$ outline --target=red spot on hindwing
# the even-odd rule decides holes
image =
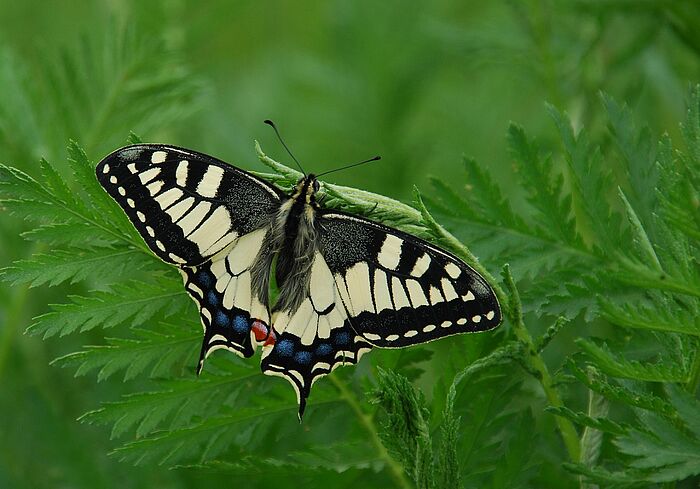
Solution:
[[[251,327],[257,342],[264,342],[263,346],[274,345],[276,338],[274,331],[270,330],[266,324],[259,320],[255,320]]]

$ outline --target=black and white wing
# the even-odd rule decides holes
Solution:
[[[273,313],[272,322],[276,338],[275,343],[263,347],[262,362],[261,366],[264,374],[284,377],[291,383],[296,392],[299,405],[299,419],[303,416],[307,399],[312,385],[318,378],[327,374],[340,365],[349,365],[356,364],[364,353],[370,350],[372,346],[351,327],[341,296],[335,285],[332,273],[320,252],[316,251],[311,269],[309,284],[309,294],[297,309],[291,313],[280,311]]]
[[[267,229],[284,196],[279,190],[254,176],[207,155],[176,147],[154,144],[138,144],[120,149],[107,156],[97,165],[96,172],[99,182],[123,209],[152,251],[163,260],[181,268],[187,290],[199,307],[205,332],[199,367],[210,352],[218,348],[227,348],[243,356],[253,356],[253,340],[261,341],[261,331],[270,324],[266,283],[252,289],[254,264],[266,264],[269,275],[269,251],[264,247]]]
[[[391,348],[408,346],[459,333],[480,332],[494,328],[501,323],[501,311],[495,294],[483,277],[456,257],[416,237],[376,223],[340,212],[326,211],[319,218],[319,246],[332,275],[347,313],[348,321],[355,332],[373,346]]]
[[[374,346],[392,348],[409,346],[453,334],[484,331],[498,326],[501,320],[499,304],[492,289],[480,275],[456,257],[418,238],[364,219],[337,212],[319,213],[318,232],[318,249],[315,253],[309,281],[309,294],[299,308],[291,313],[279,312],[273,315],[273,329],[276,333],[276,343],[263,348],[263,373],[285,377],[294,386],[299,402],[299,415],[302,416],[311,387],[316,380],[340,365],[357,363],[361,356]]]
[[[246,358],[251,357],[255,352],[255,345],[268,341],[270,318],[268,303],[267,275],[271,258],[265,244],[268,232],[267,228],[261,228],[239,237],[227,248],[207,262],[194,267],[183,266],[181,270],[185,283],[185,287],[198,306],[204,330],[204,336],[197,371],[199,373],[207,356],[217,349],[226,349]],[[266,266],[258,269],[259,286],[255,287],[256,263],[262,263]]]

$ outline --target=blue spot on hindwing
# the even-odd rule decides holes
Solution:
[[[214,291],[210,291],[207,296],[208,301],[210,305],[215,306],[217,306],[219,301],[218,297]]]
[[[218,311],[215,317],[215,321],[218,326],[225,327],[229,326],[230,322],[229,318],[224,311]]]
[[[296,353],[294,357],[295,361],[299,363],[300,364],[308,364],[311,360],[312,356],[310,352],[306,351],[301,351]]]
[[[349,344],[350,339],[350,335],[345,331],[341,331],[335,335],[335,337],[334,341],[339,345],[345,345]]]
[[[293,342],[287,339],[284,339],[278,342],[277,342],[274,348],[278,353],[279,355],[284,356],[291,356],[293,352]]]
[[[200,271],[197,275],[198,280],[200,284],[201,284],[205,287],[210,287],[212,283],[211,279],[208,273],[204,271]]]
[[[241,333],[247,332],[250,328],[247,319],[241,315],[236,315],[233,322],[233,327],[234,331]]]
[[[329,344],[325,343],[323,343],[317,346],[316,353],[319,355],[326,355],[332,352],[333,348]]]

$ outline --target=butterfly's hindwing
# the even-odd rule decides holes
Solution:
[[[269,273],[267,268],[257,269],[255,265],[261,261],[266,262],[268,258],[265,254],[267,250],[263,245],[267,235],[267,229],[263,228],[240,237],[228,248],[208,262],[198,266],[182,268],[186,289],[198,305],[204,330],[204,337],[201,350],[198,371],[202,368],[203,362],[210,353],[218,349],[224,348],[247,358],[254,354],[254,346],[267,340],[269,333],[269,318],[267,279],[258,275]]]
[[[316,251],[314,256],[309,283],[309,294],[297,309],[291,312],[279,311],[273,314],[273,328],[276,334],[276,343],[263,349],[262,369],[265,374],[283,376],[293,385],[298,397],[300,418],[303,413],[310,389],[315,380],[327,374],[338,366],[357,363],[362,355],[371,349],[371,345],[352,328],[340,295],[334,283],[332,275],[322,255]]]
[[[228,246],[240,236],[267,225],[279,206],[283,195],[280,191],[258,178],[207,155],[176,147],[153,144],[139,144],[120,149],[104,158],[98,165],[96,171],[99,182],[124,210],[153,252],[166,262],[189,266],[201,264]]]
[[[371,344],[380,347],[403,347],[458,333],[486,331],[495,327],[501,322],[501,312],[493,290],[479,274],[455,257],[418,238],[364,219],[329,210],[320,216],[319,246],[334,278],[353,327],[361,335]]]

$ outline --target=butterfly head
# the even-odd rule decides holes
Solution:
[[[303,177],[297,182],[295,190],[292,197],[295,199],[302,199],[307,204],[313,206],[317,206],[316,199],[316,195],[320,188],[320,183],[315,174],[308,174]]]

